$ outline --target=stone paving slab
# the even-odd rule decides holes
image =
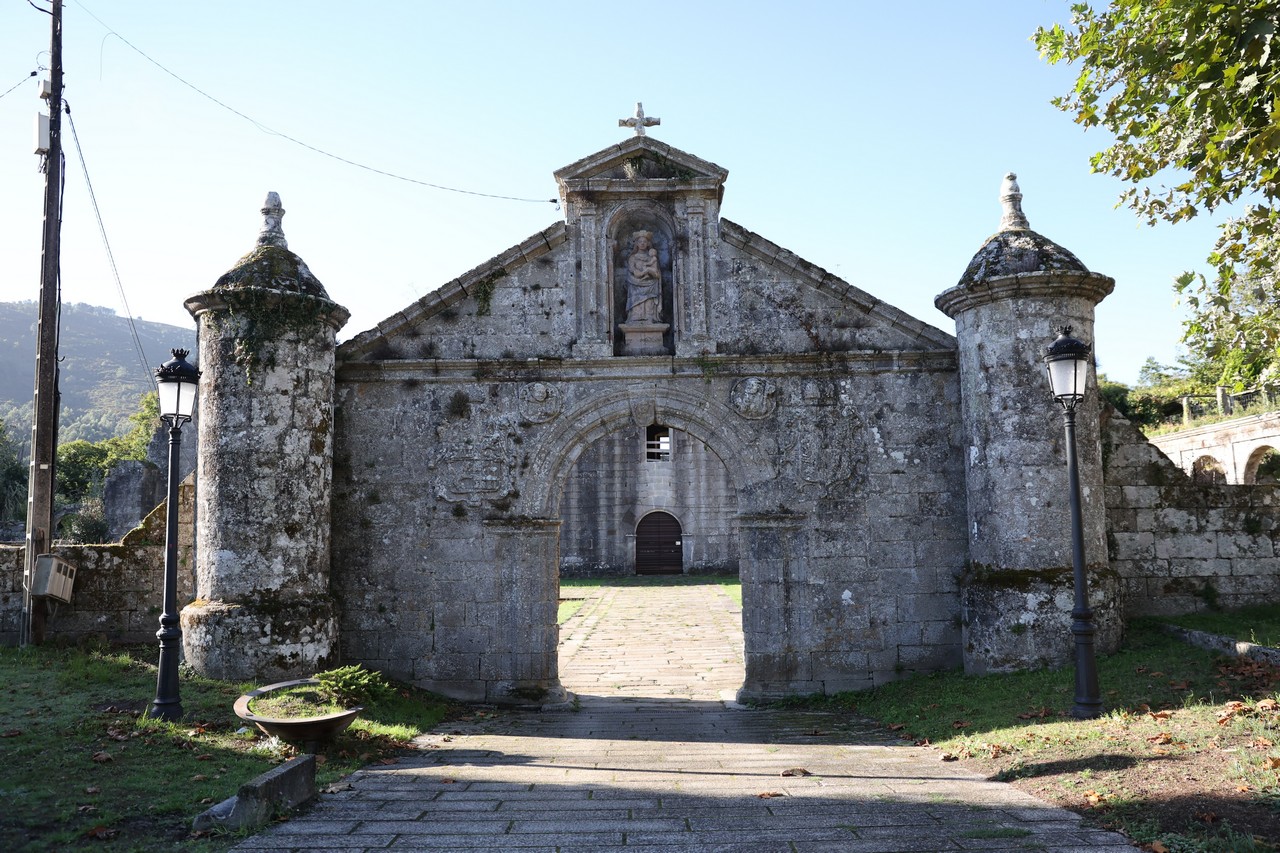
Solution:
[[[1133,850],[1121,835],[1084,828],[1078,816],[952,763],[941,763],[933,750],[903,745],[872,725],[808,711],[741,709],[722,699],[743,682],[741,631],[737,608],[716,584],[677,587],[607,587],[593,592],[577,615],[562,628],[561,679],[577,697],[576,709],[548,713],[512,712],[451,724],[416,741],[417,751],[393,765],[369,767],[349,777],[352,789],[325,796],[310,810],[238,845],[238,853],[320,850],[471,851],[647,851],[651,853],[746,851],[907,853],[911,851],[1033,850],[1054,853]],[[812,775],[782,776],[797,767]]]

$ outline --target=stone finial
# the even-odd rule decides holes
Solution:
[[[272,246],[287,249],[288,245],[282,229],[281,221],[285,211],[282,207],[279,193],[269,191],[261,211],[264,218],[263,225],[257,240],[258,246]]]
[[[634,117],[618,120],[618,126],[633,128],[636,136],[646,136],[645,128],[660,125],[662,119],[658,118],[653,118],[645,116],[642,103],[637,101]]]
[[[999,230],[1004,231],[1018,229],[1029,229],[1029,223],[1021,208],[1022,193],[1017,182],[1015,173],[1009,171],[1002,182],[1000,196],[1003,209]]]

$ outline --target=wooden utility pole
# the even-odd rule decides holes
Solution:
[[[32,599],[31,592],[37,555],[49,552],[53,541],[53,502],[59,402],[57,362],[60,306],[60,237],[62,182],[62,149],[60,138],[62,103],[62,0],[52,0],[51,73],[49,99],[49,135],[45,166],[45,196],[32,434],[28,490],[28,509],[25,542],[23,644],[43,642],[47,612],[45,599]]]

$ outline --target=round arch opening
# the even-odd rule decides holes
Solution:
[[[1256,448],[1250,456],[1246,466],[1244,484],[1280,484],[1280,452],[1270,446]]]
[[[1218,460],[1211,456],[1206,455],[1195,460],[1192,467],[1192,478],[1195,483],[1203,485],[1211,485],[1222,484],[1226,482],[1226,473],[1224,468]]]

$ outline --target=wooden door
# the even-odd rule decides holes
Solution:
[[[637,575],[683,574],[683,562],[682,529],[677,519],[665,512],[654,512],[645,516],[637,525],[635,561]]]
[[[636,526],[636,575],[679,575],[685,572],[685,550],[679,521],[664,512],[650,512]]]

